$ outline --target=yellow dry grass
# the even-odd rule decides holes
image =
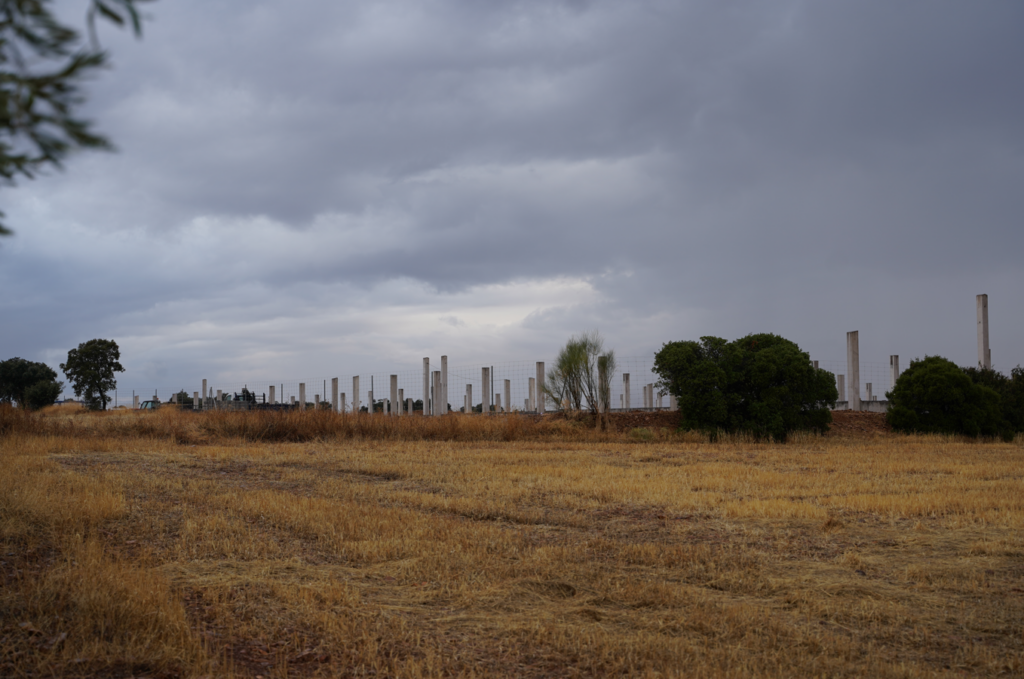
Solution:
[[[628,432],[599,433],[567,423],[498,418],[345,418],[314,413],[259,417],[158,412],[0,417],[0,676],[532,676],[615,675],[719,677],[844,676],[1022,676],[1024,665],[1024,447],[1010,444],[887,435],[856,439],[805,436],[780,446],[735,439],[714,444],[657,430],[649,442]]]

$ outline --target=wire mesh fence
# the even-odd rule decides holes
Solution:
[[[183,407],[199,409],[243,407],[250,405],[285,407],[333,407],[340,412],[366,411],[372,406],[375,411],[398,412],[401,401],[401,414],[423,412],[425,402],[428,415],[447,411],[535,412],[540,408],[536,388],[538,363],[529,361],[510,361],[485,365],[447,365],[432,359],[421,368],[396,371],[376,371],[275,381],[256,379],[241,382],[209,379],[203,395],[203,380],[120,389],[110,394],[112,407],[143,407],[148,400],[163,404],[180,401]],[[653,372],[654,358],[648,357],[617,357],[615,370],[610,379],[610,411],[671,408],[668,396],[657,390],[658,375]],[[871,397],[882,401],[894,385],[889,363],[860,361],[861,400],[870,400],[867,385],[871,385]],[[849,380],[846,361],[820,360],[819,367]],[[562,405],[545,396],[542,409],[547,412],[561,409]],[[394,380],[396,404],[392,409],[392,376]],[[553,360],[543,361],[545,372],[553,366]],[[839,393],[839,401],[847,400],[847,392]],[[334,394],[334,379],[337,383],[337,401]]]

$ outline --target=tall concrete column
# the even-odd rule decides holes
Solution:
[[[434,410],[434,414],[437,416],[444,414],[447,409],[446,404],[442,403],[442,390],[441,371],[434,371],[434,399],[435,403]]]
[[[872,383],[869,382],[865,384],[866,390],[866,400],[870,402],[870,401],[874,400],[872,392]]]
[[[976,297],[977,308],[978,362],[979,367],[985,369],[991,369],[991,354],[989,344],[988,298],[987,294],[981,294]]]
[[[336,377],[331,379],[331,406],[332,412],[339,413],[339,378]]]
[[[305,383],[299,383],[299,410],[301,411],[305,410],[306,397],[305,388],[306,387]],[[218,393],[218,401],[219,399],[219,395]]]
[[[315,393],[314,398],[314,402],[315,410],[319,410],[320,408],[320,395]]]
[[[405,405],[404,389],[398,389],[398,400],[399,402],[398,415],[401,416],[406,414]]]
[[[838,400],[846,400],[845,389],[845,377],[842,373],[836,376],[837,384]],[[847,403],[847,409],[849,406]]]
[[[482,413],[489,414],[491,401],[490,394],[490,369],[484,366],[481,370],[482,388],[481,392],[482,404]]]
[[[530,412],[536,412],[536,380],[534,377],[530,377],[528,383],[528,389],[527,410]]]
[[[269,389],[269,404],[275,404],[275,386],[270,384]]]
[[[537,412],[543,414],[546,410],[546,397],[544,392],[545,380],[545,366],[544,362],[537,362],[536,369]]]
[[[890,390],[894,388],[900,373],[899,368],[899,355],[890,355]]]
[[[373,414],[375,411],[375,407],[374,394],[373,389],[368,392],[368,414]]]
[[[442,404],[441,414],[447,414],[448,408],[447,406],[449,397],[448,390],[448,358],[445,354],[441,359],[440,386],[440,399]]]
[[[399,402],[398,377],[396,373],[395,375],[390,375],[390,399],[389,408],[391,416],[398,416]]]
[[[431,381],[431,377],[429,357],[423,357],[423,407],[422,414],[425,416],[432,414]]]
[[[360,392],[360,380],[359,376],[353,376],[353,394],[352,411],[354,414],[358,414],[360,407],[360,400],[359,396]]]
[[[466,401],[466,413],[471,413],[473,410],[472,384],[466,384],[466,393],[465,397]]]
[[[347,410],[346,405],[346,395],[343,391],[340,395],[340,412],[344,414]]]
[[[199,409],[199,392],[193,392],[193,410],[195,410]]]
[[[495,414],[501,413],[502,409],[502,397],[500,393],[496,393],[494,396],[495,402],[494,406],[494,410]]]
[[[506,412],[511,412],[512,408],[511,393],[511,379],[504,379],[504,400]]]
[[[139,409],[139,397],[140,396],[137,395],[133,396],[133,408],[135,409]]]
[[[203,392],[202,390],[203,398],[203,405],[204,410],[207,406],[207,393],[208,395],[207,379],[203,379],[202,382]]]
[[[669,398],[669,411],[678,411],[678,405],[676,397],[670,393]]]
[[[624,389],[623,400],[623,408],[628,411],[631,407],[631,398],[630,373],[623,373],[623,385]]]
[[[406,410],[407,414],[411,415],[413,412],[413,407],[414,403],[412,398],[407,398],[405,404],[406,402]]]
[[[851,331],[847,333],[847,357],[848,395],[849,409],[857,411],[861,410],[860,384],[859,365],[859,331]]]
[[[819,361],[815,361],[817,360],[813,361],[812,360],[812,365],[815,370],[819,369]]]

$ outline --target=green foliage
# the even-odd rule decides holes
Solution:
[[[93,339],[69,351],[67,362],[60,365],[61,369],[69,379],[76,395],[82,398],[87,408],[95,410],[106,410],[106,405],[111,399],[105,394],[116,387],[115,372],[123,372],[124,369],[119,362],[120,355],[118,345],[113,340]]]
[[[544,390],[555,402],[558,407],[571,412],[580,412],[586,406],[593,413],[597,413],[597,406],[602,395],[607,399],[610,388],[610,382],[616,367],[614,350],[605,351],[603,340],[596,330],[571,337],[556,358],[554,366],[548,370],[545,380]],[[603,374],[604,380],[603,385],[601,378]]]
[[[715,337],[702,337],[700,341],[669,342],[656,354],[654,370],[659,376],[658,388],[675,396],[681,413],[681,429],[705,431],[713,439],[720,432],[744,432],[758,437],[784,441],[791,432],[799,430],[827,431],[831,420],[831,411],[838,398],[834,377],[830,372],[812,367],[808,355],[793,342],[772,334],[753,334],[731,342]]]
[[[61,23],[53,13],[50,0],[0,0],[0,180],[11,184],[18,175],[31,179],[44,167],[61,167],[63,158],[76,149],[108,149],[112,147],[105,138],[92,131],[90,123],[79,116],[77,111],[84,103],[82,82],[107,65],[107,55],[96,46],[95,20],[97,16],[119,26],[130,22],[137,36],[142,30],[136,5],[146,0],[92,0],[88,13],[88,23],[92,37],[89,47],[83,46],[80,32]],[[10,235],[10,230],[0,223],[0,235]]]
[[[175,403],[180,405],[183,407],[192,407],[194,404],[193,398],[189,393],[184,390],[182,390],[171,396],[170,403]]]
[[[997,383],[991,375],[978,375],[979,383],[974,382],[968,373],[947,359],[937,356],[927,356],[922,360],[912,361],[908,369],[899,376],[892,391],[886,394],[890,404],[886,419],[895,431],[965,435],[970,437],[1003,435],[1012,437],[1012,429],[1003,418],[999,392],[982,382]]]
[[[967,367],[964,371],[974,384],[990,388],[999,394],[1002,418],[1010,429],[1015,432],[1024,432],[1024,369],[1019,365],[1011,370],[1011,375],[1007,376],[992,369],[986,369],[975,367]]]
[[[0,402],[16,403],[23,408],[33,409],[54,403],[63,388],[63,383],[57,381],[58,374],[44,363],[30,361],[16,357],[0,362]],[[52,393],[53,397],[45,402],[47,395]]]
[[[35,383],[26,389],[25,394],[25,406],[31,410],[36,410],[51,405],[56,401],[62,390],[63,386],[61,382],[44,380]]]

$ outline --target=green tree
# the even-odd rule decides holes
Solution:
[[[1002,418],[1011,429],[1016,432],[1024,432],[1024,369],[1019,365],[1011,370],[1011,375],[1007,376],[991,368],[970,367],[963,369],[974,384],[988,387],[999,394]]]
[[[93,339],[69,351],[67,362],[60,365],[61,370],[65,373],[72,385],[76,396],[82,397],[87,407],[94,410],[106,410],[106,405],[111,399],[105,394],[116,387],[115,373],[125,371],[119,362],[120,354],[118,346],[114,340]]]
[[[834,376],[827,371],[813,368],[807,354],[791,341],[772,334],[752,334],[731,342],[715,337],[702,337],[700,341],[667,342],[656,355],[654,370],[659,376],[658,388],[675,396],[681,410],[681,429],[705,431],[713,440],[720,433],[746,432],[757,437],[783,441],[796,430],[828,431],[832,410],[838,398]]]
[[[32,410],[36,410],[53,404],[61,393],[63,387],[63,383],[54,381],[39,381],[29,387],[25,393],[25,404],[28,409]]]
[[[1000,435],[1012,438],[1011,428],[1002,416],[1000,394],[991,387],[975,383],[966,371],[947,359],[939,356],[927,356],[922,360],[913,360],[908,369],[899,376],[891,392],[885,394],[890,403],[886,418],[893,430],[905,432],[960,434],[971,437]]]
[[[546,374],[544,390],[562,409],[572,413],[578,413],[586,407],[595,415],[602,394],[609,395],[611,377],[616,368],[614,350],[604,350],[604,341],[597,330],[571,336],[557,356],[554,365]],[[600,383],[603,374],[605,383]]]
[[[30,361],[16,357],[0,362],[0,402],[15,403],[24,408],[33,409],[54,403],[63,388],[63,383],[57,381],[58,374],[44,363]],[[54,395],[45,402],[49,394]]]
[[[91,0],[87,13],[87,24],[92,38],[85,46],[80,32],[61,23],[54,14],[51,0],[0,0],[0,180],[10,186],[18,176],[31,179],[45,167],[61,167],[64,158],[76,149],[111,149],[111,143],[92,130],[92,124],[77,113],[84,101],[81,83],[108,64],[107,54],[99,48],[95,33],[95,19],[99,17],[119,26],[130,23],[136,35],[141,35],[141,23],[137,5],[147,0]],[[0,235],[8,235],[12,232],[0,222]]]

